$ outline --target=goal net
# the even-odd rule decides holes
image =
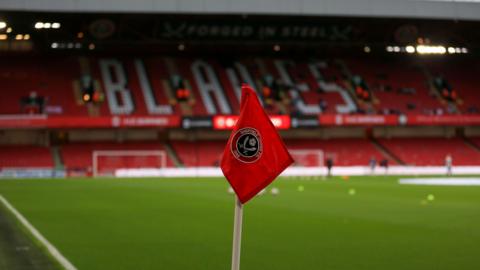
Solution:
[[[115,176],[117,171],[122,170],[146,170],[144,171],[153,170],[157,170],[166,167],[166,152],[158,150],[111,150],[105,151],[94,151],[92,159],[93,162],[92,167],[92,173],[94,177],[101,176]]]
[[[323,167],[324,165],[324,152],[321,150],[288,150],[295,161],[295,166],[300,167]]]

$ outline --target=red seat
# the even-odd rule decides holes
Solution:
[[[469,146],[462,139],[458,138],[447,139],[443,138],[397,138],[393,139],[379,139],[379,142],[399,158],[410,165],[425,166],[437,166],[444,165],[446,155],[451,154],[454,165],[480,165],[480,153]]]
[[[172,145],[178,156],[181,162],[187,167],[205,167],[218,166],[226,143],[226,141],[199,141],[195,142],[181,141],[173,141]]]
[[[54,166],[53,160],[49,148],[45,147],[35,146],[0,146],[0,168],[53,168]]]

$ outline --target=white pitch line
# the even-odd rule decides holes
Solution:
[[[39,242],[46,247],[49,253],[63,266],[65,270],[77,270],[77,268],[65,257],[61,254],[59,250],[48,241],[29,221],[21,214],[0,194],[0,200],[5,206],[20,222]]]
[[[399,179],[399,183],[401,184],[414,185],[431,185],[454,186],[480,186],[480,178],[402,178],[404,179]]]

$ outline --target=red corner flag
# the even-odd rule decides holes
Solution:
[[[272,182],[277,176],[293,162],[293,160],[271,121],[263,109],[254,91],[250,86],[243,84],[239,118],[232,132],[225,148],[221,162],[221,169],[243,205]]]

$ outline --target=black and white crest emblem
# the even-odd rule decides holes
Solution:
[[[239,130],[235,133],[231,142],[231,149],[232,153],[239,161],[247,163],[251,163],[257,161],[260,157],[263,151],[261,138],[260,134],[256,129],[247,127]]]

